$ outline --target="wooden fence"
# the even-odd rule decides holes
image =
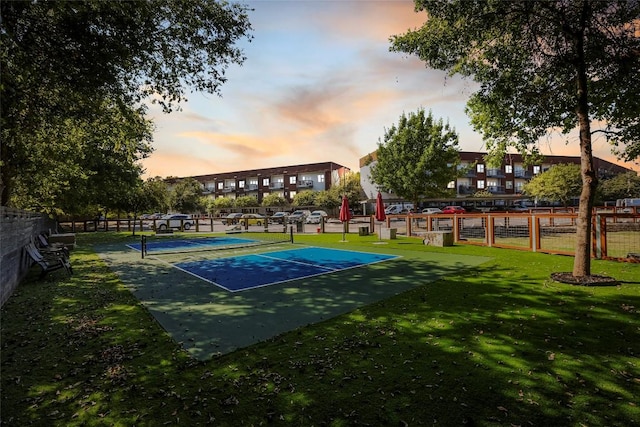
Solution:
[[[453,215],[442,214],[434,215],[392,215],[387,218],[387,227],[396,229],[397,234],[421,238],[428,231],[449,231],[453,233],[454,242],[462,244],[470,244],[556,254],[573,255],[575,246],[577,213],[546,213],[534,212],[532,213],[496,213]],[[592,229],[592,255],[599,259],[615,259],[637,261],[640,253],[640,213],[598,213],[593,216]]]

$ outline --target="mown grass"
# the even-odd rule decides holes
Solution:
[[[58,273],[41,280],[35,271],[2,308],[2,424],[19,426],[240,425],[546,425],[628,426],[640,423],[640,264],[592,261],[593,273],[611,275],[622,282],[618,287],[577,287],[549,281],[550,272],[571,270],[571,257],[471,246],[428,248],[408,238],[388,242],[386,248],[490,256],[493,261],[341,316],[277,336],[268,341],[204,362],[196,362],[181,350],[91,249],[96,241],[128,238],[128,232],[79,235],[79,246],[72,254],[75,275],[69,279]],[[376,238],[350,235],[340,247],[366,250]],[[339,239],[336,235],[296,236],[299,242],[333,246]]]

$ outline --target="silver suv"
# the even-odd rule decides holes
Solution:
[[[172,228],[188,230],[195,225],[195,223],[191,216],[186,214],[169,214],[165,215],[157,221],[157,226],[158,230],[165,230],[168,228]]]

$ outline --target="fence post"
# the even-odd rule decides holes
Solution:
[[[539,234],[539,229],[538,224],[536,220],[535,214],[530,217],[529,222],[530,220],[531,240],[531,244],[532,252],[536,252],[539,248],[540,237]]]

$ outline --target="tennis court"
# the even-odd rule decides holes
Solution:
[[[189,250],[172,254],[152,254],[142,260],[139,252],[133,249],[138,242],[130,242],[126,247],[123,243],[102,245],[95,249],[105,261],[162,326],[192,357],[203,360],[276,337],[282,333],[335,317],[435,280],[445,275],[486,262],[490,258],[473,256],[453,256],[443,253],[426,254],[387,248],[371,243],[365,246],[324,245],[320,247],[288,243],[252,246],[228,246],[223,250]]]

